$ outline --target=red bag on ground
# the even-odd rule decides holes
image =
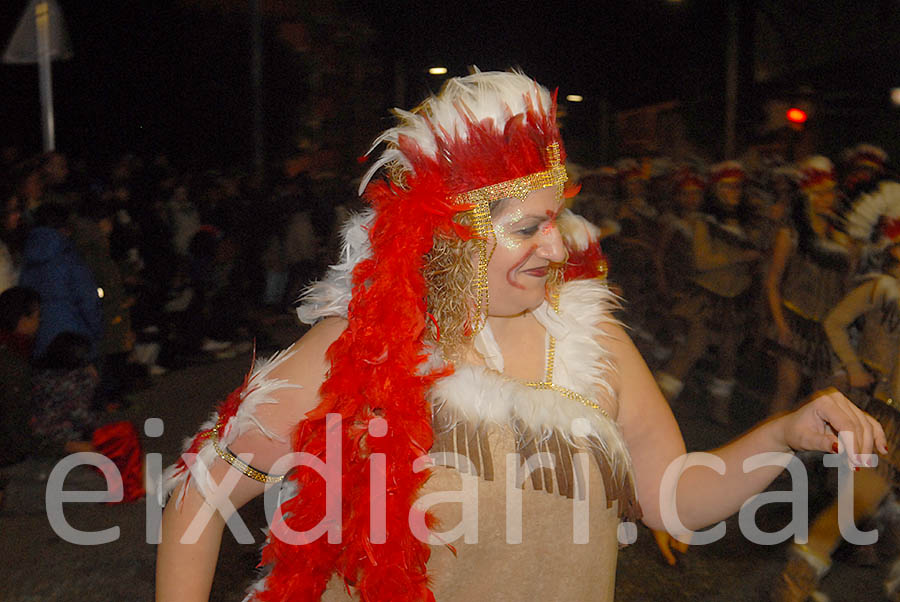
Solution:
[[[143,457],[141,444],[136,429],[130,421],[119,421],[102,426],[94,431],[92,437],[92,443],[97,452],[105,456],[113,462],[121,475],[123,488],[123,496],[121,502],[131,502],[142,498],[146,494],[143,479]]]

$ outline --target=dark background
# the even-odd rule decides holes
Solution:
[[[586,102],[564,106],[570,152],[580,160],[599,160],[598,129],[616,110],[671,100],[681,101],[692,136],[713,155],[721,151],[728,2],[696,0],[650,0],[541,3],[315,1],[261,0],[266,155],[276,161],[303,148],[330,148],[352,158],[365,153],[367,141],[388,124],[387,108],[413,105],[443,80],[425,73],[429,65],[442,64],[455,76],[474,64],[485,70],[519,67],[549,87],[583,95]],[[252,113],[250,7],[248,0],[60,1],[72,43],[73,59],[53,64],[58,149],[75,154],[111,157],[128,150],[143,153],[166,152],[190,165],[250,166],[252,153]],[[825,131],[823,151],[865,139],[891,147],[900,121],[889,101],[889,88],[900,83],[900,8],[894,0],[810,2],[794,0],[732,0],[739,22],[739,132],[744,143],[756,136],[766,98],[811,98],[820,105],[815,126]],[[37,68],[33,65],[0,65],[0,142],[40,151]],[[27,2],[12,0],[0,5],[0,40],[5,46]]]

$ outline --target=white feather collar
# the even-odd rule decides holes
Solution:
[[[557,430],[578,447],[599,447],[607,458],[615,475],[620,477],[631,470],[630,458],[620,431],[613,418],[617,410],[616,395],[609,378],[614,368],[612,355],[598,343],[600,327],[605,323],[615,322],[611,312],[617,300],[604,284],[596,280],[580,280],[563,285],[560,295],[559,313],[554,312],[546,303],[533,313],[557,341],[552,383],[599,402],[602,407],[608,408],[608,415],[552,390],[534,389],[504,376],[493,368],[457,363],[452,374],[438,381],[428,393],[436,412],[446,412],[451,418],[450,427],[454,421],[464,421],[479,425],[488,422],[512,426],[520,437],[533,436],[543,441]]]

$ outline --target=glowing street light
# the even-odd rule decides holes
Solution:
[[[448,70],[446,67],[438,66],[428,68],[428,73],[432,75],[443,75],[447,74]]]
[[[896,107],[900,107],[900,87],[896,87],[891,89],[890,96],[892,104]]]
[[[566,100],[570,102],[575,102],[575,103],[584,101],[583,100],[583,96],[575,94],[570,94],[566,96]]]
[[[795,107],[790,107],[786,113],[786,117],[789,122],[794,124],[801,125],[807,121],[808,116],[806,112],[799,108]]]

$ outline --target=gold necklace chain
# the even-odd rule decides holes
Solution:
[[[547,350],[545,373],[545,379],[542,381],[532,381],[522,383],[526,386],[538,390],[552,390],[571,400],[576,401],[588,407],[598,411],[603,415],[608,418],[609,416],[608,412],[598,404],[586,396],[567,388],[557,385],[553,383],[553,377],[555,362],[555,355],[556,341],[554,337],[548,333],[549,339]],[[551,297],[554,311],[559,314],[559,293],[557,289]]]
[[[577,392],[555,384],[551,382],[542,382],[528,382],[522,383],[527,387],[539,390],[552,390],[571,400],[579,402],[588,407],[596,410],[606,417],[609,417],[608,412],[598,404],[587,397]]]

